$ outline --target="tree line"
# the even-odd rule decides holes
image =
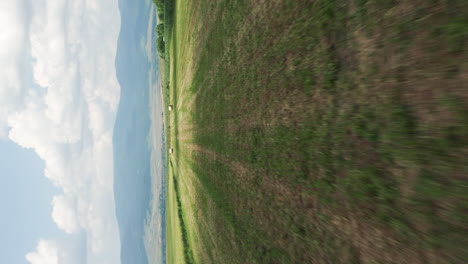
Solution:
[[[164,9],[165,1],[163,0],[153,0],[153,2],[156,6],[157,10],[158,21],[158,25],[156,27],[157,38],[157,42],[156,44],[158,53],[160,57],[164,58],[165,52],[164,30],[165,27],[164,22]]]

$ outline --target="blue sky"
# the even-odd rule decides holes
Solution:
[[[52,197],[59,192],[44,176],[44,162],[38,157],[34,151],[23,148],[8,140],[0,140],[0,173],[1,177],[0,192],[0,203],[2,206],[2,217],[0,217],[0,226],[2,229],[2,236],[0,236],[0,263],[28,263],[24,257],[25,253],[34,249],[39,237],[48,236],[52,236],[57,237],[62,235],[52,220],[50,213],[52,209],[51,203]]]
[[[120,240],[116,217],[113,190],[113,167],[112,140],[113,128],[120,97],[120,87],[116,78],[115,61],[120,25],[120,13],[117,0],[0,0],[0,142],[1,208],[3,213],[0,227],[2,248],[0,263],[65,264],[120,264]],[[21,258],[9,261],[1,259],[7,254]]]

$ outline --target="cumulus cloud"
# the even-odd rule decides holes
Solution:
[[[26,259],[33,264],[59,264],[59,255],[60,255],[57,243],[53,242],[55,241],[40,240],[37,247],[37,251],[29,253],[26,255]]]
[[[40,240],[37,246],[36,251],[28,253],[25,257],[31,264],[59,264],[63,263],[70,264],[83,264],[83,258],[79,254],[80,241],[80,237],[77,237],[75,241],[65,240],[56,241],[52,240]]]
[[[24,85],[24,80],[21,75],[25,70],[27,62],[28,36],[27,16],[26,11],[27,10],[25,1],[21,0],[2,0],[0,3],[0,68],[2,69],[0,72],[0,138],[5,138],[8,132],[8,128],[6,122],[8,115],[21,107],[23,102],[22,98],[25,92]]]
[[[120,245],[114,207],[113,187],[112,130],[119,99],[119,87],[115,74],[115,58],[118,34],[120,26],[120,16],[116,0],[87,1],[83,0],[1,0],[0,8],[0,68],[0,138],[7,138],[26,148],[32,148],[45,163],[45,176],[63,191],[52,200],[53,210],[50,215],[59,228],[71,235],[66,238],[72,241],[83,234],[87,242],[85,249],[87,263],[119,263]],[[73,256],[66,247],[74,243],[60,243],[50,240],[40,240],[36,251],[25,255],[30,263],[72,263],[68,256]]]
[[[78,232],[78,225],[77,212],[71,197],[67,197],[63,195],[53,197],[52,205],[53,205],[52,217],[55,222],[59,228],[70,234]]]

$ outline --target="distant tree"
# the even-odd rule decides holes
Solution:
[[[157,42],[157,47],[158,53],[160,57],[164,58],[165,50],[165,43],[163,38],[162,37],[158,37]]]
[[[153,0],[153,2],[156,6],[157,8],[157,12],[158,20],[160,21],[164,21],[164,0]]]
[[[161,37],[165,36],[164,35],[164,24],[162,23],[160,25],[159,23],[156,27],[156,30],[158,38]]]

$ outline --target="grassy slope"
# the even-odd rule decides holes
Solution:
[[[165,30],[166,50],[164,58],[160,58],[161,69],[160,73],[163,92],[163,97],[165,108],[166,152],[167,157],[168,157],[166,166],[167,184],[166,211],[166,249],[167,263],[181,264],[185,263],[184,259],[183,250],[182,232],[178,212],[177,196],[175,190],[174,177],[176,177],[171,155],[169,153],[168,149],[172,147],[172,132],[171,128],[174,124],[171,118],[171,112],[168,111],[168,105],[171,104],[169,85],[173,70],[170,64],[170,59],[173,54],[173,49],[171,48],[172,30],[172,19],[166,17],[165,22]],[[170,0],[165,3],[171,3]],[[170,12],[164,12],[167,14]]]
[[[169,143],[176,150],[171,159],[174,167],[168,178],[177,177],[183,221],[178,218],[173,182],[168,187],[168,244],[168,257],[179,258],[175,263],[237,263],[462,263],[468,256],[466,249],[468,196],[466,155],[468,151],[467,64],[465,46],[467,35],[467,7],[465,1],[413,1],[404,4],[394,1],[281,0],[275,1],[177,0],[174,25],[170,41],[170,102],[177,109],[170,114]]]
[[[168,113],[169,121],[168,119],[167,147],[175,150],[174,154],[170,155],[168,161],[168,200],[169,200],[167,217],[168,227],[167,238],[168,236],[167,249],[168,263],[194,263],[192,249],[196,242],[190,232],[190,227],[194,226],[193,221],[187,218],[187,213],[190,209],[186,206],[189,202],[186,195],[180,194],[187,194],[187,184],[184,175],[184,166],[179,161],[184,152],[180,148],[177,139],[178,138],[179,116],[181,110],[177,101],[178,97],[177,92],[179,92],[177,73],[181,71],[177,63],[180,59],[180,44],[177,40],[180,36],[181,29],[177,25],[184,25],[180,21],[184,16],[184,9],[180,7],[180,1],[174,1],[173,4],[174,13],[180,14],[177,17],[169,18],[170,23],[166,22],[167,26],[166,33],[168,36],[166,39],[167,50],[166,57],[171,59],[165,61],[168,63],[167,68],[169,72],[166,91],[168,95],[167,104],[174,105],[175,110]]]

